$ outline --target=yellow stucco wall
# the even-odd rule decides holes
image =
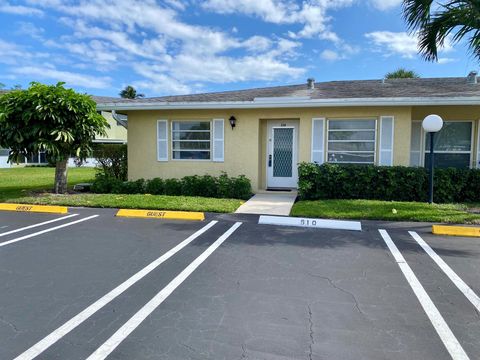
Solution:
[[[117,123],[113,118],[110,112],[102,112],[102,116],[106,119],[110,126],[110,128],[106,130],[107,134],[107,137],[101,136],[97,136],[94,140],[100,141],[104,140],[106,141],[110,141],[121,142],[119,141],[127,142],[127,129],[122,126],[117,124]]]
[[[343,118],[353,119],[358,118],[373,118],[380,119],[380,116],[394,116],[394,165],[408,166],[410,162],[410,143],[412,119],[436,112],[431,108],[391,107],[351,107],[337,108],[287,109],[211,110],[138,111],[128,111],[129,179],[162,177],[160,178],[178,178],[189,175],[197,174],[201,175],[205,174],[218,175],[223,171],[232,176],[245,175],[251,180],[254,191],[266,187],[266,154],[267,124],[268,120],[289,119],[298,120],[299,130],[298,162],[311,161],[311,136],[312,118],[324,118],[328,119]],[[216,118],[225,118],[225,161],[221,163],[206,161],[194,161],[186,160],[162,162],[157,162],[156,129],[157,119],[176,120],[210,120]],[[480,107],[461,109],[462,113],[458,116],[474,118],[479,111]],[[446,120],[457,114],[455,107],[447,107],[442,110]],[[233,131],[227,121],[233,114],[237,119],[237,126]],[[380,122],[377,121],[377,143],[379,140],[379,130]],[[171,160],[171,139],[169,139],[169,155]],[[377,145],[377,161],[378,159],[378,143]]]

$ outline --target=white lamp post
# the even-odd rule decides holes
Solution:
[[[441,117],[433,114],[426,116],[422,123],[422,126],[425,132],[430,133],[430,168],[429,199],[429,203],[432,204],[433,202],[433,193],[434,171],[434,137],[435,133],[441,130],[443,126],[443,121]]]

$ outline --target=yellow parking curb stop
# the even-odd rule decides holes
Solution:
[[[4,203],[0,203],[0,210],[5,211],[28,212],[51,213],[65,214],[68,213],[68,208],[64,206],[58,206],[40,205],[22,204]]]
[[[448,235],[455,236],[476,237],[480,237],[480,227],[472,227],[456,226],[436,225],[432,225],[432,233],[436,235]]]
[[[181,220],[204,221],[205,217],[203,212],[195,212],[173,211],[168,211],[146,210],[137,210],[125,209],[121,209],[117,212],[116,216],[121,217],[149,218],[162,219],[177,220]]]

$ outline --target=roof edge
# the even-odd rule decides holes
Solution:
[[[241,101],[219,102],[156,102],[152,103],[144,102],[137,102],[97,103],[97,109],[106,111],[113,110],[163,110],[202,109],[241,109],[284,108],[299,108],[322,107],[349,106],[347,107],[362,106],[403,106],[454,105],[480,105],[480,95],[473,97],[451,97],[447,98],[429,97],[380,98],[351,98],[329,99],[317,99],[290,101],[281,102],[277,101]]]

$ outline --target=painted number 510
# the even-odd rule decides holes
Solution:
[[[315,226],[317,225],[317,221],[315,220],[306,219],[302,219],[301,221],[301,225],[304,226]]]

